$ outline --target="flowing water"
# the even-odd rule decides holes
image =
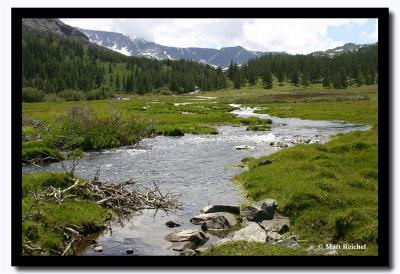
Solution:
[[[239,164],[241,159],[247,156],[257,157],[270,154],[280,149],[269,144],[284,140],[295,140],[303,138],[316,138],[322,141],[326,141],[329,135],[357,130],[368,130],[370,126],[348,124],[340,122],[303,120],[301,119],[272,117],[267,114],[255,114],[253,108],[243,108],[238,105],[233,105],[240,108],[232,112],[242,117],[256,116],[262,118],[271,118],[273,122],[271,131],[261,132],[246,131],[246,127],[223,126],[218,128],[219,135],[198,135],[186,134],[181,137],[170,137],[160,136],[142,140],[137,146],[113,149],[90,153],[82,159],[76,169],[76,175],[90,179],[94,176],[98,167],[101,167],[100,180],[125,181],[130,179],[151,187],[154,181],[163,192],[181,193],[182,209],[172,212],[144,210],[123,225],[116,223],[112,225],[112,233],[107,231],[100,235],[97,240],[103,247],[103,252],[99,253],[94,252],[91,247],[86,248],[81,255],[128,255],[125,250],[130,246],[134,251],[132,255],[177,255],[178,253],[169,249],[172,244],[163,238],[176,229],[164,226],[166,221],[172,220],[182,225],[178,229],[199,228],[189,222],[190,218],[200,213],[200,209],[209,204],[226,204],[239,205],[244,199],[237,186],[232,181],[233,176],[242,170],[229,168],[230,166]],[[62,170],[60,163],[54,163],[41,168],[30,166],[24,167],[23,172],[36,172],[48,170]],[[210,235],[207,245],[219,240],[216,236]],[[248,145],[253,149],[241,150],[235,149],[240,145]]]

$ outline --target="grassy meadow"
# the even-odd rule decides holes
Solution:
[[[268,121],[252,118],[245,119],[236,117],[228,111],[235,109],[227,104],[236,103],[259,107],[259,111],[282,117],[294,117],[319,120],[336,120],[371,125],[371,130],[337,135],[327,144],[298,145],[261,158],[246,160],[247,169],[234,178],[249,201],[256,201],[266,198],[278,199],[280,213],[290,217],[292,224],[291,231],[305,241],[300,250],[295,251],[263,244],[240,242],[212,248],[206,255],[306,255],[304,249],[312,244],[333,243],[367,243],[367,251],[339,251],[339,255],[377,255],[377,212],[378,190],[377,85],[336,89],[324,89],[319,85],[312,85],[306,89],[288,85],[280,86],[276,84],[272,90],[263,89],[259,86],[245,87],[240,90],[227,89],[218,91],[184,95],[120,95],[115,98],[95,101],[23,103],[23,115],[33,122],[24,125],[23,134],[26,159],[40,155],[36,146],[48,149],[48,153],[59,154],[53,150],[56,146],[59,150],[79,148],[83,150],[98,149],[135,143],[141,138],[158,134],[178,136],[188,133],[201,134],[218,134],[217,126],[230,124],[245,125],[248,130],[270,130]],[[59,243],[56,226],[71,223],[79,225],[101,223],[105,213],[104,209],[80,200],[64,204],[51,206],[44,205],[39,208],[53,229],[47,229],[31,220],[24,223],[24,235],[34,243],[55,248]],[[89,120],[93,134],[86,137],[102,136],[97,145],[91,144],[84,147],[85,141],[79,139],[79,131],[69,142],[63,141],[64,147],[55,145],[63,134],[70,131],[76,124],[65,124],[65,116],[71,108],[78,106],[88,108],[96,114]],[[30,175],[25,174],[23,181],[23,207],[25,216],[31,209],[33,202],[31,194],[34,188],[41,189],[53,176],[55,184],[63,184],[63,179],[57,175],[44,174]],[[146,133],[133,139],[126,138],[122,131],[134,132],[147,129]],[[272,165],[262,166],[257,164],[264,159],[273,159]],[[117,123],[112,123],[111,118],[115,111],[121,115]],[[48,146],[30,144],[42,139]],[[113,130],[104,131],[104,125],[113,125]],[[78,214],[63,214],[72,209]],[[109,139],[117,133],[122,135],[115,139]]]

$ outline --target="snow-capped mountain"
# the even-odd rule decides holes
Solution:
[[[314,56],[321,56],[332,57],[347,53],[355,52],[361,49],[375,44],[361,44],[347,43],[342,46],[331,49],[329,49],[325,51],[319,51],[311,53]]]
[[[284,52],[268,52],[250,51],[240,46],[232,47],[225,47],[220,49],[204,48],[196,48],[194,47],[184,48],[164,46],[150,41],[147,41],[142,38],[113,32],[97,31],[93,30],[79,29],[81,32],[85,33],[91,42],[113,50],[129,56],[141,56],[158,59],[169,59],[173,60],[182,59],[190,60],[209,64],[215,66],[228,67],[231,61],[235,62],[238,64],[244,64],[250,59],[266,54],[287,54]]]

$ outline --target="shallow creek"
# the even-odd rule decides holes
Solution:
[[[329,135],[357,130],[368,130],[370,126],[354,125],[340,122],[301,120],[303,119],[271,117],[267,114],[255,114],[253,108],[244,108],[239,105],[232,105],[240,108],[232,112],[241,117],[255,116],[262,118],[271,118],[273,122],[271,131],[259,132],[246,131],[246,127],[223,126],[218,128],[219,135],[197,135],[187,134],[181,137],[170,137],[160,136],[142,140],[137,146],[113,149],[90,153],[82,159],[76,169],[76,175],[92,180],[99,166],[101,171],[100,180],[121,181],[132,180],[151,187],[154,180],[162,191],[166,191],[182,194],[181,201],[183,205],[182,209],[172,212],[145,210],[127,222],[122,227],[119,223],[112,224],[112,233],[106,231],[98,237],[97,241],[103,246],[103,252],[99,253],[94,252],[91,247],[86,248],[81,255],[128,255],[125,250],[130,246],[134,251],[132,255],[175,255],[179,253],[169,249],[171,243],[163,239],[166,235],[177,229],[165,227],[165,221],[172,220],[182,225],[178,229],[199,228],[189,222],[191,217],[200,214],[199,210],[206,205],[215,203],[222,204],[234,204],[239,205],[244,199],[237,186],[232,181],[233,176],[242,170],[228,167],[239,164],[241,159],[248,156],[256,157],[273,153],[281,148],[269,145],[283,140],[294,140],[308,138],[316,138],[316,140],[327,141]],[[54,163],[41,168],[29,166],[24,167],[23,172],[37,172],[49,170],[56,171],[62,170],[60,163]],[[209,245],[220,239],[210,234],[210,240],[204,245]],[[251,149],[238,150],[235,146],[248,145]]]

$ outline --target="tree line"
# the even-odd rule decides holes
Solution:
[[[67,100],[94,99],[101,99],[110,97],[116,92],[121,92],[143,94],[150,92],[175,93],[186,93],[198,90],[214,90],[226,88],[231,80],[234,87],[238,89],[245,85],[254,85],[261,80],[264,87],[268,89],[273,87],[276,82],[280,85],[288,82],[295,86],[301,86],[306,88],[311,84],[322,83],[323,87],[345,88],[352,85],[373,84],[377,82],[378,72],[378,60],[377,45],[366,47],[356,52],[340,55],[333,58],[308,55],[265,55],[255,59],[249,60],[247,64],[240,66],[232,62],[225,72],[220,67],[216,68],[209,65],[186,60],[158,60],[141,57],[129,57],[98,46],[73,40],[51,36],[33,36],[27,35],[22,38],[22,74],[23,100],[30,101],[40,101],[50,96]]]
[[[377,44],[360,49],[359,51],[340,55],[333,57],[324,57],[309,55],[265,55],[255,59],[249,60],[247,64],[240,66],[232,62],[229,67],[227,73],[228,78],[233,82],[234,88],[240,88],[245,84],[254,85],[258,80],[262,81],[264,87],[268,89],[273,87],[274,77],[276,78],[279,85],[283,85],[284,82],[289,82],[295,86],[301,86],[306,88],[311,84],[321,83],[326,88],[345,88],[352,85],[370,85],[377,82],[378,70],[378,55]]]
[[[214,90],[226,87],[226,78],[221,68],[216,68],[192,61],[180,60],[165,60],[161,61],[152,59],[125,56],[97,46],[93,46],[72,40],[50,36],[25,36],[22,41],[22,86],[41,91],[45,94],[67,95],[76,99],[76,90],[93,99],[101,99],[116,91],[134,92],[140,94],[162,90],[168,90],[177,93],[185,93],[194,91],[198,89],[205,90]]]

